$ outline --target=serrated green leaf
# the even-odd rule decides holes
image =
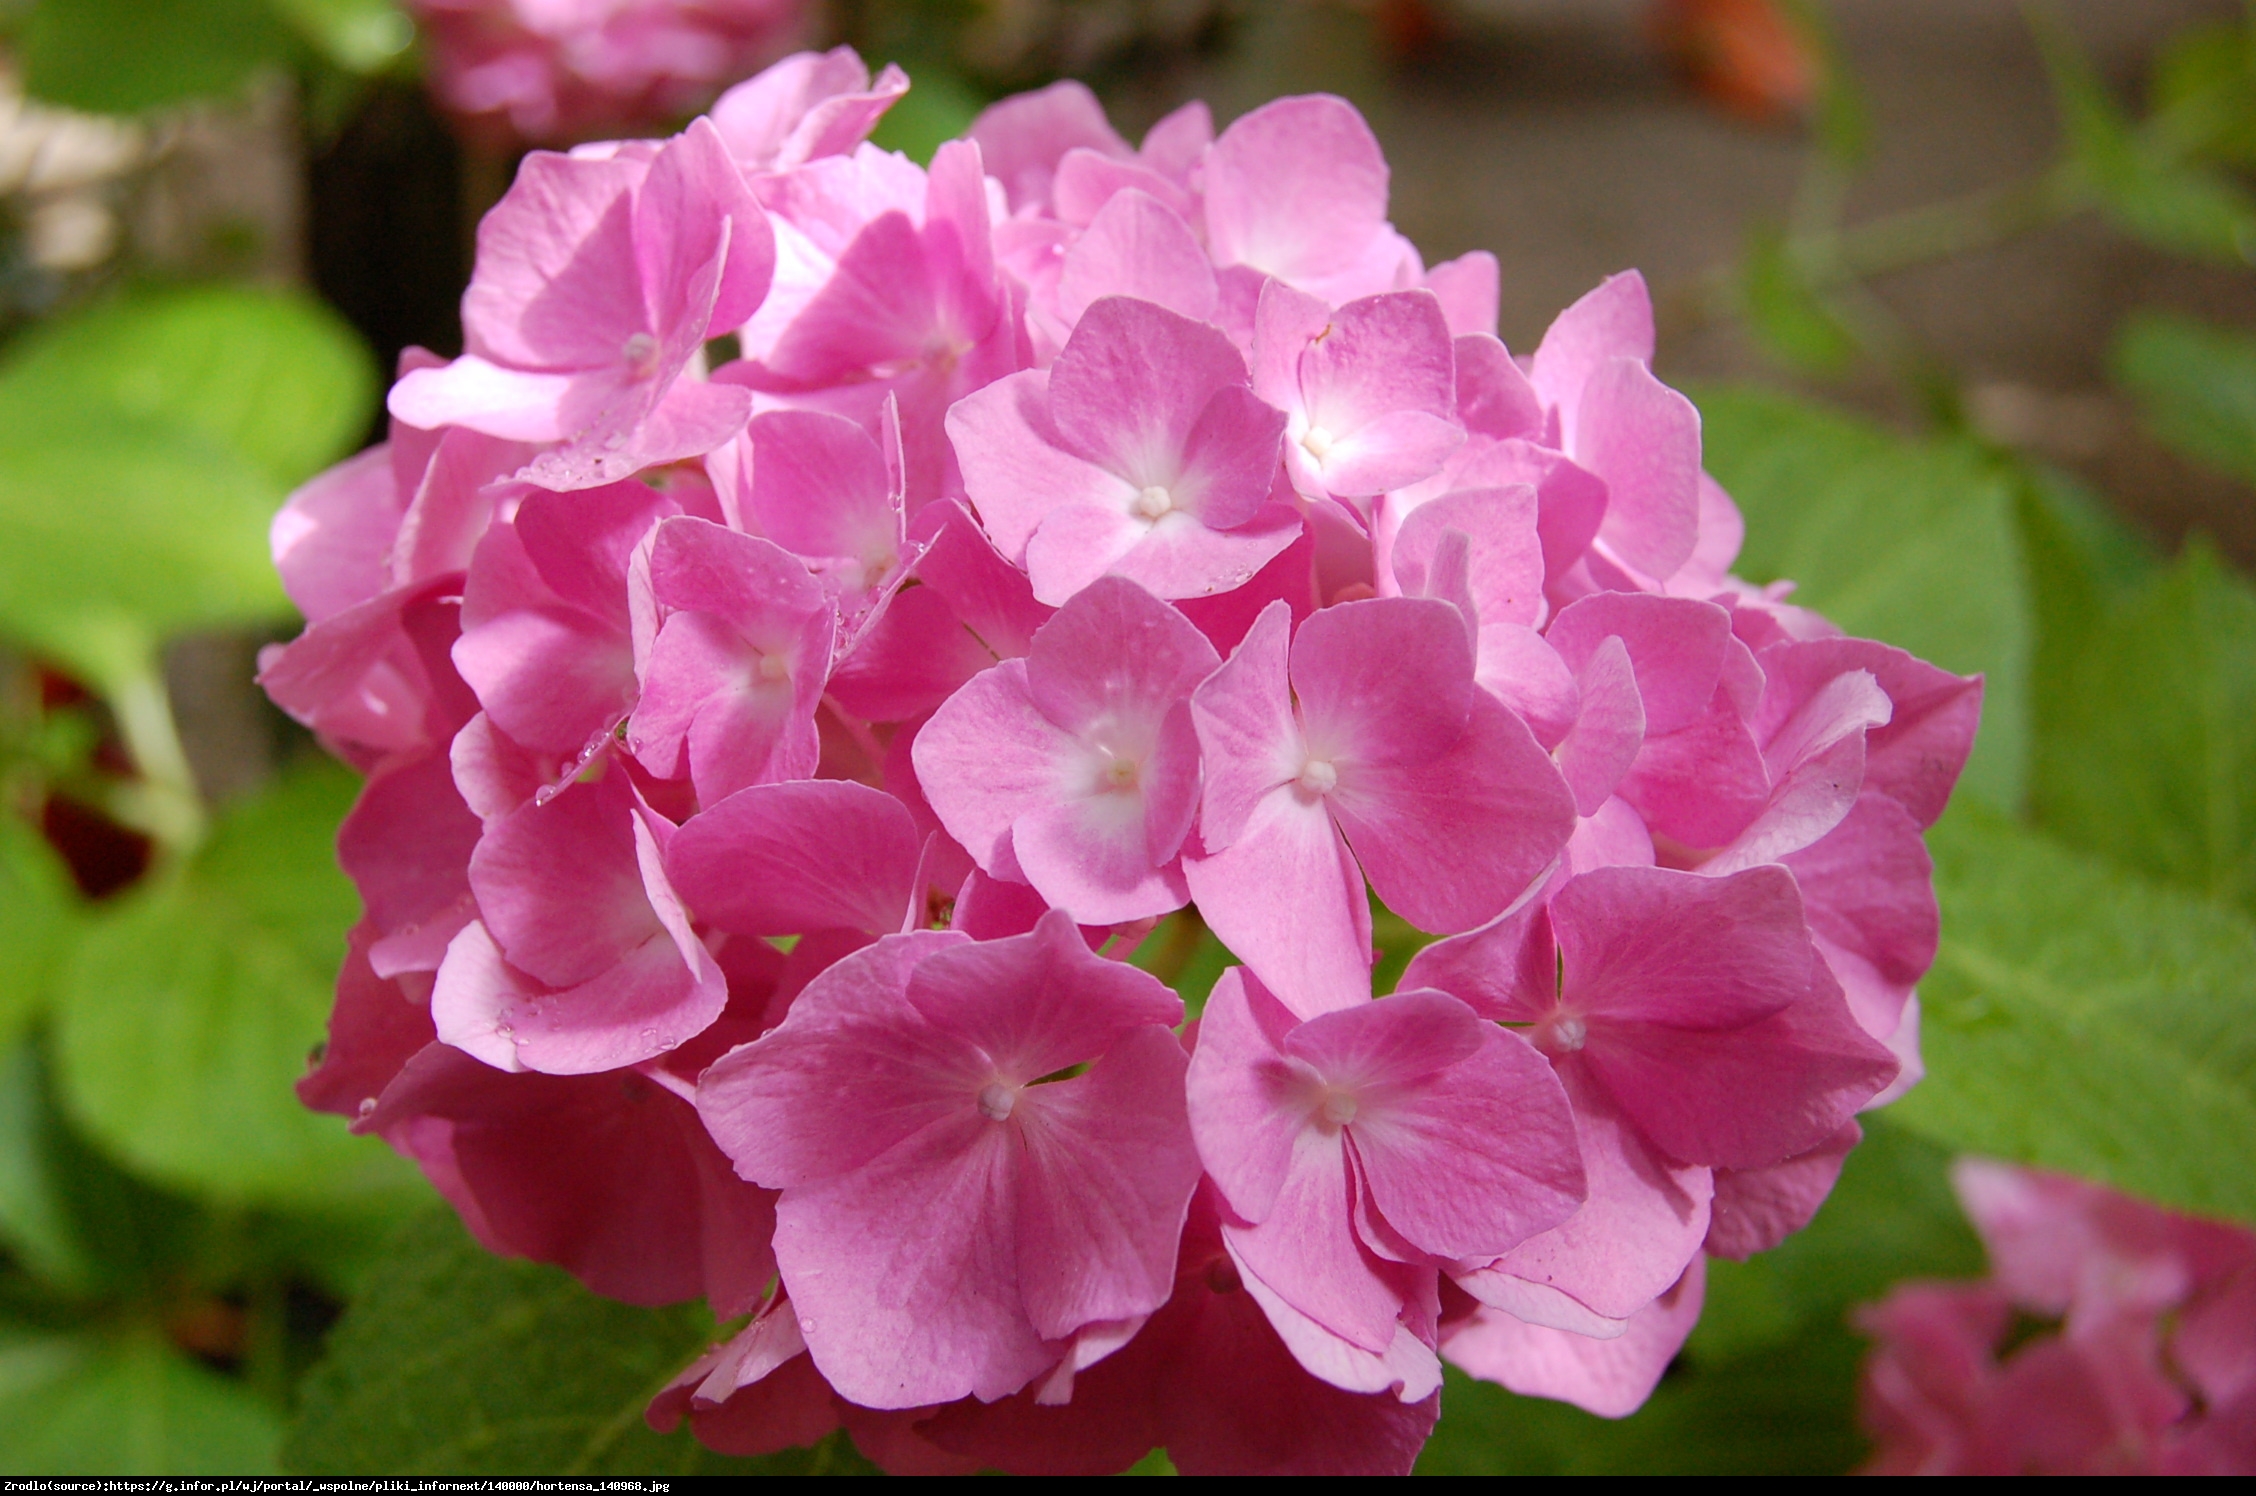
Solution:
[[[1865,1446],[1855,1420],[1855,1380],[1863,1348],[1845,1319],[1849,1309],[1905,1277],[1973,1275],[1983,1259],[1950,1194],[1944,1152],[1877,1116],[1866,1118],[1867,1140],[1848,1158],[1840,1182],[1811,1225],[1779,1248],[1743,1264],[1711,1259],[1707,1305],[1686,1350],[1645,1407],[1625,1420],[1607,1421],[1560,1403],[1523,1398],[1451,1372],[1439,1427],[1417,1468],[1427,1474],[1823,1474],[1844,1472],[1861,1458]]]
[[[1791,600],[1819,610],[1849,632],[1897,645],[1949,670],[1987,675],[1983,722],[1959,790],[2006,809],[2018,807],[2024,790],[2031,632],[2011,483],[2002,470],[1969,445],[1945,440],[1917,442],[1793,397],[1746,389],[1717,388],[1699,392],[1706,465],[1745,513],[1747,541],[1736,570],[1757,583],[1790,577],[1799,585]]]
[[[2256,590],[2224,567],[2197,539],[2176,564],[2115,604],[2089,633],[2078,658],[2066,669],[2036,763],[2033,800],[2039,823],[2060,840],[2158,880],[2256,914]]]
[[[286,489],[345,454],[366,427],[377,386],[377,373],[356,334],[330,309],[299,293],[228,286],[133,293],[41,329],[12,347],[0,368],[0,428],[34,440],[50,421],[116,411],[156,428],[178,428],[246,461]]]
[[[473,1243],[450,1215],[435,1213],[409,1224],[394,1241],[386,1266],[331,1333],[326,1356],[303,1383],[298,1416],[284,1447],[285,1464],[299,1474],[650,1476],[698,1473],[807,1474],[822,1459],[841,1473],[869,1469],[848,1449],[825,1445],[754,1461],[728,1459],[704,1450],[683,1430],[666,1437],[651,1432],[642,1418],[649,1399],[710,1342],[712,1321],[696,1308],[639,1309],[596,1297],[555,1268],[496,1258]]]
[[[2092,1178],[2173,1208],[2256,1221],[2256,1036],[2256,924],[2230,909],[2133,877],[1972,805],[1958,805],[1929,834],[1944,921],[1938,962],[1920,987],[1926,1079],[1890,1111],[1890,1118],[1956,1151],[1976,1152]]]
[[[2117,341],[2112,360],[2115,377],[2136,398],[2152,434],[2194,460],[2256,485],[2256,338],[2185,318],[2160,314],[2143,314],[2129,319]]]
[[[149,1334],[115,1339],[45,1337],[0,1340],[0,1468],[16,1476],[256,1476],[276,1474],[281,1422],[269,1407],[243,1387],[193,1362]]]
[[[237,95],[260,71],[285,67],[297,53],[296,40],[263,0],[36,0],[16,36],[27,92],[35,98],[94,112],[133,113],[199,98]]]
[[[414,1189],[412,1171],[374,1139],[350,1137],[342,1120],[304,1110],[291,1091],[309,1050],[322,1036],[346,930],[358,907],[329,847],[353,790],[349,774],[323,761],[307,761],[228,813],[198,860],[180,876],[136,895],[92,924],[60,976],[55,1007],[55,1040],[61,1093],[72,1118],[99,1145],[148,1178],[237,1202],[391,1210]]]

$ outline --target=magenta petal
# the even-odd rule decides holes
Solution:
[[[1601,1018],[1704,1030],[1730,1029],[1769,1016],[1800,1000],[1808,990],[1811,957],[1800,897],[1790,874],[1777,867],[1758,867],[1720,880],[1664,868],[1601,868],[1570,880],[1551,901],[1551,917],[1562,952],[1563,1003],[1575,1012]]]
[[[916,735],[912,756],[918,781],[941,824],[991,874],[1006,864],[1008,837],[1016,818],[1083,789],[1069,777],[1083,751],[1073,737],[1042,714],[1033,699],[1026,663],[1012,659],[980,674],[956,692]]]
[[[1205,1168],[1235,1213],[1250,1222],[1268,1218],[1291,1168],[1296,1145],[1309,1120],[1302,1092],[1307,1077],[1287,1064],[1280,1046],[1297,1019],[1243,967],[1230,967],[1221,974],[1203,1012],[1186,1082],[1191,1127]]]
[[[1462,490],[1421,505],[1403,520],[1393,542],[1389,558],[1404,594],[1436,596],[1427,581],[1442,533],[1452,528],[1462,532],[1468,539],[1468,587],[1481,624],[1506,623],[1533,625],[1541,620],[1545,566],[1536,528],[1537,495],[1525,485],[1507,488]]]
[[[899,514],[890,501],[890,481],[879,446],[857,422],[820,411],[780,410],[755,416],[748,430],[753,449],[750,517],[758,532],[801,557],[866,558],[877,550],[889,555],[899,550]]]
[[[1614,358],[1628,358],[1650,363],[1656,346],[1651,301],[1641,274],[1631,271],[1612,276],[1560,314],[1545,334],[1534,356],[1531,379],[1540,398],[1561,415],[1562,445],[1572,451],[1576,432],[1576,410],[1585,384],[1602,364]]]
[[[1575,461],[1607,482],[1610,502],[1598,537],[1611,553],[1650,577],[1671,576],[1691,555],[1698,535],[1700,456],[1699,413],[1684,396],[1660,384],[1643,362],[1623,357],[1601,364],[1586,383],[1580,398],[1579,427],[1569,449]]]
[[[1480,1020],[1464,1004],[1439,992],[1411,990],[1360,1008],[1320,1015],[1285,1036],[1285,1052],[1310,1064],[1329,1086],[1352,1089],[1357,1107],[1346,1128],[1367,1190],[1389,1226],[1428,1255],[1449,1259],[1496,1256],[1571,1216],[1585,1194],[1574,1126],[1565,1095],[1546,1060],[1523,1040]]]
[[[909,813],[895,797],[850,781],[821,780],[757,786],[737,792],[688,820],[675,834],[667,850],[668,874],[698,918],[721,929],[753,936],[800,934],[841,927],[879,936],[897,930],[908,907],[920,842]]]
[[[1633,1316],[1619,1337],[1601,1339],[1525,1323],[1502,1311],[1484,1308],[1473,1321],[1455,1330],[1443,1345],[1444,1357],[1475,1377],[1500,1384],[1521,1395],[1557,1399],[1603,1417],[1622,1418],[1642,1407],[1696,1324],[1704,1299],[1704,1260],[1695,1257],[1678,1283]]]
[[[935,1122],[859,1170],[787,1191],[777,1210],[776,1253],[810,1352],[822,1374],[842,1396],[865,1407],[911,1409],[975,1394],[989,1400],[1013,1393],[1057,1359],[1028,1322],[1017,1291],[1014,1185],[1020,1166],[1016,1140],[967,1106],[960,1115]]]
[[[1181,999],[1151,976],[1123,962],[1105,960],[1091,951],[1067,913],[1052,909],[1029,934],[959,946],[930,956],[910,977],[906,1001],[934,1025],[967,1038],[1007,1080],[1022,1086],[1104,1052],[1128,1031],[1143,1025],[1171,1026],[1182,1021]]]
[[[716,1060],[699,1079],[697,1109],[718,1144],[745,1178],[784,1188],[847,1175],[929,1126],[962,1115],[981,1120],[965,1100],[984,1081],[983,1057],[964,1040],[938,1032],[911,1008],[901,993],[916,964],[967,939],[945,931],[889,936],[838,961],[805,987],[781,1026]],[[839,1088],[841,1074],[858,1077],[851,1091]]]
[[[635,702],[631,645],[622,630],[578,610],[550,607],[517,609],[467,629],[453,647],[454,663],[497,725],[522,743],[557,753],[572,753]]]
[[[1267,1217],[1258,1224],[1224,1222],[1224,1238],[1239,1261],[1293,1310],[1370,1355],[1384,1355],[1394,1339],[1403,1306],[1401,1295],[1377,1271],[1359,1241],[1353,1219],[1351,1182],[1344,1137],[1338,1132],[1305,1125],[1295,1139],[1291,1160]]]
[[[1593,816],[1612,794],[1645,742],[1645,707],[1637,692],[1637,678],[1619,636],[1610,635],[1583,667],[1581,681],[1582,713],[1558,744],[1559,769],[1574,792],[1576,813]]]
[[[1674,732],[1696,721],[1709,706],[1722,673],[1726,648],[1731,636],[1730,614],[1710,603],[1642,594],[1608,592],[1585,596],[1561,610],[1544,633],[1546,638],[1573,670],[1581,671],[1606,638],[1620,637],[1633,666],[1648,732],[1656,735]]]
[[[1291,648],[1291,677],[1311,755],[1355,768],[1424,763],[1447,751],[1464,735],[1473,699],[1471,642],[1456,608],[1432,599],[1378,598],[1340,604],[1320,610],[1298,629]]]
[[[1292,1010],[1304,1016],[1368,1001],[1371,958],[1370,914],[1361,874],[1321,800],[1308,800],[1296,786],[1285,785],[1262,798],[1230,847],[1204,858],[1185,856],[1184,867],[1191,895],[1210,927],[1229,949],[1241,957]]]
[[[1345,767],[1328,804],[1382,902],[1422,929],[1447,932],[1472,929],[1502,912],[1562,849],[1574,828],[1574,800],[1562,776],[1519,719],[1485,693],[1475,693],[1465,728],[1454,747],[1424,763]]]
[[[613,774],[602,784],[578,785],[544,803],[527,805],[488,825],[470,861],[469,876],[484,922],[512,964],[540,981],[563,988],[585,981],[661,930],[638,865],[632,792]]]
[[[1087,924],[1109,924],[1156,917],[1189,903],[1188,887],[1179,865],[1154,863],[1150,855],[1146,808],[1142,794],[1093,793],[1031,809],[1013,824],[1012,849],[1018,868],[1049,903]]]
[[[1545,903],[1532,897],[1481,927],[1427,945],[1413,957],[1400,982],[1401,989],[1430,988],[1454,995],[1490,1021],[1521,1024],[1538,1022],[1555,1007],[1558,975],[1557,952]]]
[[[1675,1164],[1658,1155],[1586,1076],[1581,1065],[1571,1059],[1557,1069],[1574,1107],[1588,1196],[1581,1209],[1561,1225],[1527,1240],[1497,1261],[1493,1270],[1562,1292],[1607,1319],[1625,1319],[1642,1309],[1679,1277],[1699,1251],[1709,1225],[1712,1178],[1708,1168]],[[1480,1274],[1458,1274],[1460,1283],[1478,1297]]]
[[[1856,1024],[1837,985],[1812,953],[1813,980],[1806,996],[1769,1017],[1733,1030],[1697,1030],[1633,1022],[1592,1023],[1587,1059],[1592,1071],[1641,1130],[1672,1157],[1724,1167],[1764,1168],[1817,1146],[1895,1077],[1900,1064],[1891,1052]]]
[[[1705,1247],[1708,1254],[1740,1260],[1773,1248],[1810,1223],[1831,1192],[1847,1155],[1862,1140],[1862,1129],[1852,1118],[1814,1148],[1767,1168],[1751,1170],[1720,1170],[1716,1172],[1711,1221]]]
[[[1303,756],[1300,731],[1293,708],[1287,662],[1293,610],[1280,598],[1264,607],[1229,659],[1195,690],[1192,700],[1192,719],[1205,758],[1206,774],[1199,829],[1207,849],[1222,850],[1242,834],[1250,818],[1269,791],[1299,775]]]
[[[1332,1330],[1294,1305],[1255,1271],[1235,1228],[1225,1226],[1224,1237],[1246,1290],[1304,1371],[1340,1390],[1373,1394],[1390,1394],[1401,1403],[1418,1403],[1434,1396],[1441,1384],[1441,1364],[1429,1344],[1406,1325],[1397,1321],[1385,1349],[1376,1353]]]
[[[1178,1240],[1200,1169],[1185,1114],[1184,1079],[1187,1057],[1170,1031],[1153,1024],[1124,1037],[1083,1077],[1031,1089],[1023,1095],[1025,1163],[1018,1217],[1018,1264],[1025,1309],[1037,1332],[1049,1341],[1067,1338],[1084,1325],[1151,1314],[1173,1291]]]
[[[1335,97],[1317,95],[1276,100],[1236,120],[1214,144],[1205,166],[1205,206],[1209,241],[1218,264],[1243,264],[1286,280],[1323,277],[1350,264],[1385,226],[1388,169],[1375,137],[1352,107]]]

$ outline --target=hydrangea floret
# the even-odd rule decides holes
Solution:
[[[1217,133],[1193,104],[1130,145],[1074,83],[998,103],[923,168],[863,138],[903,85],[844,51],[796,56],[733,90],[679,136],[531,155],[481,231],[462,358],[404,357],[387,441],[301,489],[274,524],[275,559],[309,626],[262,661],[268,691],[368,779],[339,850],[363,897],[324,1055],[300,1093],[412,1157],[490,1249],[561,1265],[599,1292],[644,1305],[700,1297],[741,1329],[681,1374],[648,1415],[732,1453],[771,1452],[843,1429],[888,1470],[1107,1473],[1163,1446],[1184,1473],[1406,1473],[1437,1418],[1443,1366],[1614,1417],[1641,1405],[1699,1317],[1705,1258],[1765,1251],[1811,1219],[1860,1135],[1856,1117],[1917,1079],[1917,982],[1935,956],[1936,911],[1921,833],[1941,812],[1974,738],[1983,689],[1735,578],[1741,519],[1702,467],[1697,410],[1654,377],[1651,302],[1629,272],[1564,311],[1530,357],[1497,340],[1498,263],[1484,253],[1429,267],[1387,220],[1386,162],[1356,111],[1333,97],[1280,99]],[[1128,958],[1205,930],[1235,959],[1196,1009]],[[1399,982],[1375,981],[1374,906],[1424,943]]]

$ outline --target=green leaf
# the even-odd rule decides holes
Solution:
[[[296,52],[295,41],[264,0],[37,0],[16,36],[27,92],[36,98],[94,112],[132,113],[202,97],[236,95],[259,71],[287,66]]]
[[[322,1038],[345,931],[358,911],[353,891],[337,869],[329,846],[354,788],[349,774],[324,761],[308,760],[229,813],[193,866],[94,921],[61,976],[54,1015],[59,1081],[66,1107],[89,1137],[133,1169],[174,1187],[235,1201],[389,1211],[413,1188],[413,1172],[376,1139],[348,1137],[344,1120],[306,1111],[291,1091],[311,1047]]]
[[[649,1400],[712,1340],[713,1322],[697,1308],[640,1309],[595,1297],[557,1269],[494,1257],[472,1242],[449,1214],[431,1213],[402,1228],[383,1270],[333,1330],[325,1358],[308,1376],[284,1451],[285,1465],[299,1474],[642,1476],[699,1473],[810,1473],[819,1460],[832,1469],[868,1469],[849,1450],[830,1444],[755,1461],[733,1460],[707,1452],[683,1430],[661,1437],[642,1418]]]
[[[50,326],[12,346],[0,368],[0,429],[34,437],[45,423],[81,411],[120,412],[154,425],[190,432],[250,463],[287,488],[345,454],[365,429],[377,387],[377,371],[353,330],[323,304],[301,294],[227,285],[130,294]]]
[[[266,529],[284,491],[274,481],[231,455],[168,428],[90,412],[31,430],[0,408],[0,630],[100,682],[115,682],[139,667],[160,640],[175,631],[285,617],[289,607],[266,553]]]
[[[2028,15],[2047,66],[2075,170],[2120,229],[2169,252],[2230,263],[2245,263],[2256,246],[2256,203],[2230,178],[2181,161],[2157,141],[2134,132],[2090,63],[2056,19],[2033,7]]]
[[[2130,318],[2113,349],[2114,377],[2137,399],[2152,434],[2189,458],[2256,485],[2256,338],[2185,318],[2161,314],[2144,314]]]
[[[2140,879],[2073,851],[1974,805],[1957,805],[1929,834],[1944,922],[1938,962],[1920,987],[1926,1079],[1890,1110],[1890,1118],[1956,1151],[1976,1152],[2088,1177],[2180,1210],[2256,1221],[2256,1017],[2256,923],[2229,909]]]
[[[0,1468],[16,1476],[251,1476],[279,1474],[280,1419],[245,1388],[188,1359],[150,1334],[107,1342],[90,1337],[0,1338]]]
[[[46,328],[11,349],[0,367],[0,630],[110,686],[138,671],[164,636],[186,629],[263,621],[289,609],[269,560],[266,529],[289,486],[342,453],[362,429],[376,385],[364,351],[333,315],[301,297],[232,288],[132,296]]]
[[[2197,537],[2180,559],[2106,612],[2065,674],[2037,760],[2033,799],[2039,824],[2062,841],[2158,880],[2256,914],[2256,590],[2226,569]]]
[[[2031,633],[2011,486],[2005,473],[1971,445],[1950,440],[1914,441],[1793,397],[1746,389],[1716,388],[1700,392],[1706,464],[1745,513],[1747,541],[1736,570],[1751,580],[1795,579],[1794,602],[1820,610],[1848,632],[1898,645],[1948,670],[1987,674],[1983,722],[1959,790],[2009,810],[2018,806],[2024,789]]]
[[[0,1051],[5,1051],[45,1001],[52,970],[76,927],[78,900],[66,870],[43,838],[21,819],[0,806]]]
[[[1707,1305],[1693,1337],[1646,1407],[1623,1421],[1603,1420],[1561,1403],[1519,1397],[1452,1372],[1443,1396],[1443,1417],[1417,1468],[1424,1474],[1816,1474],[1844,1472],[1862,1458],[1864,1443],[1855,1422],[1855,1382],[1863,1347],[1846,1323],[1848,1310],[1906,1276],[1968,1276],[1980,1272],[1982,1254],[1959,1214],[1944,1175],[1947,1154],[1876,1115],[1866,1118],[1867,1139],[1850,1157],[1835,1192],[1810,1226],[1779,1248],[1743,1264],[1710,1260]]]
[[[369,74],[387,69],[406,55],[415,38],[414,24],[392,0],[269,0],[275,12],[332,63],[352,73]]]
[[[81,1299],[135,1297],[169,1286],[199,1249],[200,1223],[191,1205],[132,1180],[74,1136],[56,1111],[38,1045],[28,1037],[0,1055],[0,1241],[25,1270],[62,1295]]]

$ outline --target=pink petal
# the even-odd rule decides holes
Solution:
[[[1655,349],[1652,304],[1641,274],[1631,270],[1609,278],[1556,317],[1534,355],[1531,379],[1542,402],[1560,413],[1562,448],[1573,451],[1577,426],[1576,414],[1585,384],[1603,363],[1618,357],[1650,363]]]
[[[1216,140],[1205,166],[1205,200],[1208,240],[1218,264],[1245,264],[1288,281],[1334,272],[1353,260],[1385,226],[1388,169],[1376,139],[1353,108],[1338,98],[1319,95],[1277,100],[1238,119]]]
[[[1173,1292],[1178,1238],[1200,1170],[1185,1114],[1184,1077],[1187,1058],[1172,1033],[1154,1024],[1125,1036],[1083,1077],[1029,1089],[1022,1097],[1026,1154],[1018,1213],[1020,1290],[1035,1331],[1050,1341],[1067,1338],[1083,1325],[1149,1315]]]
[[[1183,219],[1159,198],[1131,187],[1110,198],[1064,255],[1058,279],[1058,311],[1074,324],[1101,298],[1115,295],[1137,298],[1200,322],[1214,321],[1219,296],[1213,268]]]
[[[1461,1002],[1436,991],[1414,991],[1311,1019],[1285,1036],[1285,1052],[1307,1062],[1332,1086],[1354,1088],[1358,1106],[1346,1129],[1372,1200],[1394,1231],[1431,1256],[1454,1259],[1495,1256],[1572,1215],[1585,1194],[1573,1120],[1551,1066],[1523,1040],[1485,1023]]]
[[[1301,1368],[1329,1385],[1346,1391],[1392,1395],[1402,1403],[1415,1403],[1435,1395],[1441,1384],[1441,1367],[1432,1349],[1405,1325],[1397,1323],[1384,1350],[1374,1353],[1301,1311],[1252,1269],[1239,1237],[1226,1226],[1225,1239],[1242,1274],[1245,1291],[1253,1298]]]
[[[1708,1168],[1671,1163],[1657,1153],[1589,1080],[1580,1063],[1571,1060],[1557,1069],[1573,1105],[1588,1195],[1583,1207],[1563,1224],[1522,1243],[1495,1263],[1493,1271],[1563,1292],[1605,1319],[1627,1319],[1665,1292],[1697,1255],[1709,1227],[1712,1180]],[[1477,1297],[1482,1296],[1484,1272],[1455,1274],[1460,1284]]]
[[[1495,256],[1486,251],[1475,251],[1431,267],[1426,273],[1425,285],[1441,301],[1452,332],[1455,336],[1484,335],[1493,340],[1497,331],[1500,294],[1500,269]]]
[[[1137,488],[1093,462],[1067,450],[1051,419],[1047,375],[1032,371],[1010,376],[957,402],[946,414],[947,431],[963,469],[966,493],[984,530],[1007,559],[1021,560],[1035,531],[1054,509],[1077,502],[1123,513]]]
[[[1291,678],[1311,756],[1359,769],[1422,764],[1451,749],[1464,734],[1473,699],[1471,644],[1457,609],[1432,599],[1382,598],[1338,604],[1314,614],[1296,633],[1291,648]],[[1297,775],[1300,765],[1293,764],[1285,777]],[[1209,760],[1219,755],[1210,743]]]
[[[673,837],[667,852],[668,875],[700,919],[724,930],[755,936],[803,934],[835,927],[877,935],[896,931],[908,906],[920,842],[909,814],[894,797],[853,782],[823,780],[756,786],[733,794],[688,820]]]
[[[1717,1170],[1706,1251],[1710,1254],[1742,1261],[1756,1253],[1770,1250],[1807,1225],[1824,1203],[1839,1176],[1847,1154],[1862,1140],[1862,1130],[1852,1118],[1813,1149],[1762,1170]]]
[[[1220,851],[1241,835],[1257,807],[1273,788],[1299,775],[1303,756],[1299,726],[1294,713],[1287,666],[1293,611],[1281,598],[1264,607],[1232,655],[1192,695],[1192,717],[1207,766],[1199,830],[1207,848]]]
[[[1629,1319],[1626,1331],[1616,1338],[1594,1339],[1567,1331],[1531,1325],[1489,1308],[1448,1337],[1443,1352],[1450,1361],[1477,1378],[1498,1383],[1521,1395],[1554,1398],[1608,1418],[1626,1417],[1644,1405],[1698,1320],[1704,1297],[1704,1261],[1695,1256],[1678,1284]]]
[[[1140,969],[1093,954],[1065,912],[1052,909],[1029,934],[962,945],[933,954],[910,976],[906,1002],[936,1027],[969,1040],[1005,1078],[1022,1087],[1062,1068],[1092,1060],[1139,1025],[1170,1027],[1182,1021],[1181,999]]]
[[[1010,660],[980,674],[949,698],[915,737],[913,759],[918,781],[943,826],[990,873],[1004,865],[1011,826],[1018,818],[1083,788],[1068,777],[1084,754],[1075,738],[1043,715],[1035,701],[1025,662]]]
[[[1610,500],[1598,537],[1613,555],[1651,577],[1667,577],[1685,563],[1697,540],[1699,511],[1700,429],[1698,412],[1685,397],[1658,382],[1643,362],[1617,358],[1600,365],[1587,380],[1580,398],[1578,426],[1569,449],[1576,462],[1607,482]]]
[[[445,367],[414,371],[394,385],[386,403],[393,416],[404,423],[428,428],[455,425],[513,441],[552,442],[573,434],[562,407],[576,377],[567,373],[543,373],[510,368],[468,353]]]
[[[1636,756],[1644,740],[1645,718],[1630,658],[1619,636],[1609,636],[1584,666],[1579,683],[1582,712],[1555,752],[1559,766],[1574,794],[1577,812],[1586,816],[1595,814],[1607,801]]]
[[[1185,856],[1184,868],[1190,892],[1210,928],[1295,1012],[1305,1016],[1369,1000],[1370,914],[1361,874],[1323,803],[1286,784],[1259,800],[1230,847],[1206,857]]]
[[[1649,732],[1656,736],[1677,731],[1696,721],[1709,706],[1723,671],[1725,651],[1731,635],[1730,615],[1714,604],[1640,594],[1607,592],[1587,596],[1561,609],[1544,636],[1574,670],[1580,672],[1605,639],[1619,636],[1629,655]]]
[[[1016,95],[988,107],[974,121],[966,134],[980,145],[987,171],[1003,183],[1012,210],[1047,201],[1056,164],[1067,151],[1086,147],[1111,156],[1127,158],[1133,153],[1107,122],[1102,105],[1084,84],[1065,79],[1038,91]]]
[[[1500,914],[1561,850],[1574,828],[1574,801],[1564,779],[1521,721],[1485,693],[1475,694],[1464,731],[1449,750],[1422,763],[1353,765],[1326,799],[1380,900],[1422,929],[1448,932],[1471,929]]]

